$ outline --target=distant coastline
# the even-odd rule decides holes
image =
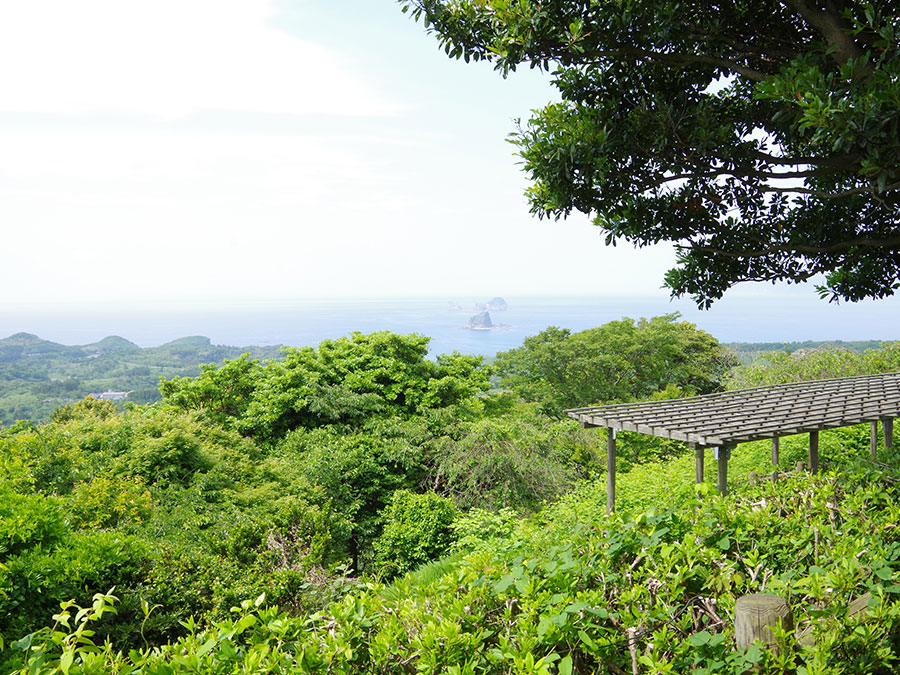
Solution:
[[[707,311],[699,311],[689,299],[670,301],[669,296],[645,297],[613,296],[534,296],[508,297],[509,309],[502,314],[502,322],[510,327],[499,330],[478,330],[462,328],[475,305],[491,296],[454,298],[463,310],[448,311],[448,298],[396,298],[380,300],[264,301],[189,307],[178,303],[165,307],[134,303],[128,307],[42,306],[25,307],[2,305],[0,315],[0,337],[25,332],[66,345],[92,345],[109,335],[121,335],[139,347],[156,347],[187,335],[208,335],[214,345],[272,345],[311,346],[358,331],[366,333],[382,330],[430,336],[429,353],[436,355],[455,351],[488,356],[520,346],[524,339],[553,326],[577,332],[625,317],[637,319],[675,312],[723,342],[776,342],[884,340],[900,340],[900,297],[837,306],[793,293],[782,295],[772,292],[753,297],[728,295]]]

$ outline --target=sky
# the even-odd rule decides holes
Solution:
[[[555,223],[530,216],[524,194],[527,183],[507,138],[518,119],[555,98],[547,74],[526,70],[505,80],[486,65],[451,61],[394,0],[130,0],[35,0],[0,5],[0,214],[4,244],[0,253],[0,304],[193,300],[222,302],[227,300],[487,294],[657,293],[673,256],[670,249],[607,249],[585,216]]]
[[[551,222],[530,216],[524,192],[528,184],[507,137],[519,119],[556,98],[548,74],[524,69],[504,79],[487,64],[468,64],[446,58],[434,38],[390,0],[31,0],[0,4],[0,261],[0,309],[72,306],[217,305],[294,299],[561,295],[669,297],[662,285],[664,271],[675,263],[671,246],[609,248],[585,215]],[[813,288],[746,285],[725,297],[798,295],[818,304]]]

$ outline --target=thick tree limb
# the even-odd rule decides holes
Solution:
[[[851,59],[860,59],[864,54],[864,50],[852,39],[850,27],[846,26],[838,10],[830,0],[826,4],[826,9],[822,10],[817,8],[808,0],[782,0],[783,4],[795,10],[814,29],[824,37],[829,46],[833,48],[832,56],[838,64],[842,64]]]
[[[805,165],[828,166],[834,167],[838,169],[854,169],[858,166],[861,156],[857,154],[845,153],[847,154],[837,154],[823,157],[809,156],[789,156],[781,157],[760,151],[753,150],[749,154],[753,157],[768,163],[780,165]]]
[[[703,65],[711,65],[743,76],[755,82],[762,82],[770,75],[766,73],[730,59],[701,54],[656,52],[633,47],[622,46],[607,50],[586,51],[583,56],[587,59],[633,58],[653,60],[665,64],[680,66]],[[558,55],[544,55],[539,58],[558,58]]]
[[[735,251],[706,246],[689,245],[690,250],[713,255],[733,258],[764,257],[776,253],[799,253],[813,255],[830,254],[839,253],[860,247],[869,249],[876,248],[883,248],[900,249],[900,236],[892,238],[882,239],[872,239],[862,238],[843,241],[827,246],[820,247],[796,244],[790,244],[776,245],[751,251]]]
[[[869,186],[850,189],[837,192],[828,192],[799,186],[789,187],[763,186],[759,188],[762,192],[777,193],[792,193],[807,194],[824,199],[835,199],[865,193],[880,194],[900,188],[900,182],[887,185],[882,188],[878,188],[874,186]]]

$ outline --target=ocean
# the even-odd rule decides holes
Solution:
[[[669,301],[668,297],[526,297],[504,296],[509,309],[491,312],[492,322],[508,326],[497,330],[468,330],[463,327],[478,311],[477,304],[489,301],[493,296],[425,299],[259,301],[209,304],[131,305],[104,308],[63,306],[7,307],[0,314],[0,338],[22,331],[65,344],[89,344],[109,335],[119,335],[143,347],[156,346],[180,337],[198,335],[209,337],[214,344],[238,346],[283,344],[295,346],[313,345],[357,331],[365,333],[384,330],[430,336],[431,354],[459,352],[489,356],[521,345],[524,339],[552,325],[579,331],[624,317],[637,318],[676,312],[724,342],[781,342],[811,340],[900,340],[900,298],[836,305],[819,300],[810,293],[780,291],[728,296],[706,311],[699,311],[690,300]]]

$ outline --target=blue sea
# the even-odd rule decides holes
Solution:
[[[89,344],[109,335],[119,335],[143,347],[156,346],[180,337],[198,335],[209,337],[214,344],[238,346],[283,344],[295,346],[315,345],[324,340],[358,332],[388,331],[429,335],[432,354],[459,352],[490,356],[522,344],[523,339],[552,325],[579,331],[624,317],[641,318],[676,312],[724,342],[781,342],[811,340],[900,340],[900,298],[835,305],[818,299],[813,293],[782,290],[729,296],[702,312],[689,300],[670,301],[668,297],[526,297],[504,296],[509,309],[490,312],[493,323],[507,325],[504,329],[479,331],[463,328],[470,318],[479,311],[477,306],[495,296],[364,300],[321,300],[220,302],[209,304],[132,305],[102,308],[61,306],[7,307],[0,312],[0,337],[23,331],[63,344]]]

